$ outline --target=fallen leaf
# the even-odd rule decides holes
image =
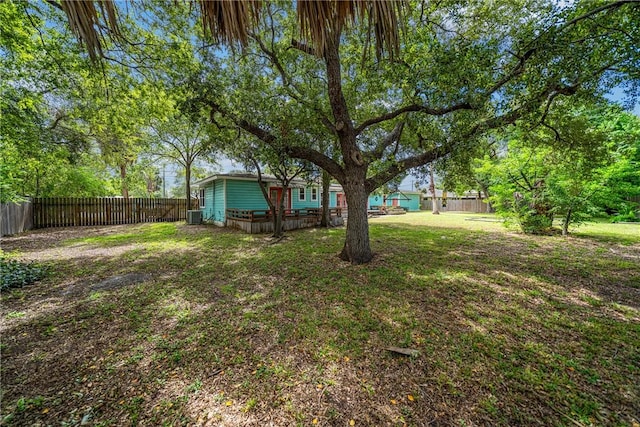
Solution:
[[[318,419],[316,418],[314,418],[312,422],[313,425],[318,424]]]
[[[229,400],[225,402],[226,407],[227,406],[231,406],[233,404],[232,400]]]
[[[316,386],[318,390],[322,389],[323,387],[323,385],[321,384],[319,384]]]
[[[354,426],[355,424],[355,420],[351,419],[349,422],[350,427],[351,426]]]
[[[394,405],[398,404],[397,403],[397,400],[393,399],[391,399],[391,403]]]
[[[46,409],[43,409],[42,413],[44,414],[48,413],[50,409],[48,408],[44,408]]]
[[[413,396],[409,394],[407,397],[409,401],[413,401],[415,400]]]
[[[344,357],[344,362],[349,362],[350,360],[351,359],[347,356]]]

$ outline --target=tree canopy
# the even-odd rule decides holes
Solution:
[[[631,102],[637,99],[639,85],[640,3],[625,0],[609,2],[501,1],[471,4],[465,1],[318,1],[278,2],[200,1],[196,9],[184,4],[131,3],[124,9],[105,1],[51,1],[49,14],[59,20],[63,15],[87,51],[82,63],[94,62],[92,70],[103,68],[103,75],[119,79],[130,89],[146,84],[168,90],[187,85],[180,107],[193,121],[205,118],[219,128],[233,128],[291,157],[314,163],[343,185],[350,211],[342,259],[364,264],[374,257],[369,244],[366,206],[368,194],[396,178],[433,162],[466,165],[483,154],[487,135],[513,125],[530,133],[553,127],[551,120],[565,98],[590,100],[616,88],[623,88]]]
[[[586,98],[605,91],[616,85],[629,83],[631,93],[637,85],[637,51],[632,47],[638,35],[628,31],[626,23],[638,20],[638,6],[621,2],[591,8],[581,3],[571,6],[537,2],[520,4],[496,3],[491,7],[444,2],[438,4],[412,3],[405,20],[412,28],[404,34],[401,57],[393,61],[379,61],[365,54],[368,32],[355,27],[348,31],[337,30],[327,42],[320,58],[313,47],[295,38],[295,25],[288,7],[267,6],[269,19],[261,23],[241,55],[230,57],[225,66],[228,80],[222,82],[216,73],[209,72],[196,79],[203,102],[210,107],[214,119],[227,119],[269,145],[278,140],[274,130],[289,125],[293,133],[320,135],[334,146],[329,155],[305,138],[291,139],[288,148],[289,154],[312,162],[327,171],[345,188],[350,212],[343,258],[357,263],[370,261],[366,214],[366,198],[372,191],[399,175],[438,159],[467,160],[477,151],[481,139],[489,131],[520,123],[531,127],[545,126],[556,101],[569,96]],[[274,108],[279,114],[266,114]]]

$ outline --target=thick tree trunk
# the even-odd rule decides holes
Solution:
[[[127,175],[126,166],[125,164],[122,164],[118,167],[120,167],[120,171],[122,190],[122,197],[125,198],[129,198],[128,188],[126,180]]]
[[[357,136],[345,97],[342,88],[342,78],[339,51],[340,30],[337,30],[328,41],[324,52],[324,56],[327,72],[327,84],[329,100],[335,121],[335,128],[344,164],[344,172],[342,185],[347,199],[348,209],[347,231],[345,243],[339,258],[355,264],[362,264],[370,262],[373,257],[370,247],[367,211],[367,198],[371,189],[367,190],[365,185],[368,165],[357,143]]]
[[[367,208],[367,202],[368,194],[365,189],[364,179],[358,180],[349,179],[348,177],[344,187],[348,205],[348,217],[345,243],[342,251],[340,255],[340,259],[356,264],[362,264],[370,262],[373,258],[373,254],[370,247]]]
[[[283,185],[282,190],[282,195],[279,201],[279,203],[274,220],[274,230],[273,237],[278,238],[284,236],[284,225],[283,223],[285,215],[285,210],[286,208],[285,204],[285,200],[288,190],[288,186]]]
[[[282,221],[283,215],[282,204],[279,209],[274,210],[273,227],[274,231],[273,232],[272,237],[280,238],[283,234],[283,232]]]
[[[330,212],[329,208],[330,198],[330,189],[331,177],[329,173],[323,169],[322,172],[322,206],[321,227],[330,227]]]
[[[278,228],[278,214],[277,209],[275,204],[273,204],[269,203],[269,209],[271,216],[271,220],[273,228],[273,232],[272,236],[276,236],[276,232],[275,232]]]

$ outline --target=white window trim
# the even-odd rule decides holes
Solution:
[[[201,208],[205,208],[205,201],[206,193],[205,189],[200,189],[199,193],[199,207]]]
[[[299,188],[298,191],[299,201],[306,201],[306,188]]]
[[[317,201],[318,199],[318,192],[317,188],[313,187],[315,188],[311,188],[311,201]]]

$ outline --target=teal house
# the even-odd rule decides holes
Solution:
[[[386,206],[397,206],[403,208],[409,212],[414,211],[419,211],[422,197],[422,193],[417,191],[398,191],[387,195],[386,200]]]
[[[382,206],[385,206],[386,202],[386,196],[381,194],[371,194],[368,199],[368,204],[367,208],[370,210],[378,209]]]
[[[385,206],[390,207],[400,207],[408,211],[419,211],[421,202],[422,194],[421,192],[413,191],[401,191],[401,190],[387,195],[372,193],[368,199],[368,210],[379,210],[380,208]]]
[[[203,221],[221,226],[226,226],[243,229],[249,232],[269,232],[272,226],[269,207],[259,186],[257,176],[252,174],[216,174],[199,181],[194,184],[199,190],[199,202]],[[285,229],[290,229],[314,226],[319,218],[322,197],[320,186],[303,180],[294,180],[285,192],[275,177],[263,176],[263,181],[266,185],[266,190],[270,200],[278,206],[281,199],[284,198],[285,210]],[[342,210],[346,208],[346,199],[340,185],[332,185],[330,191],[330,205],[332,217],[341,217]],[[336,224],[342,221],[336,219]]]

